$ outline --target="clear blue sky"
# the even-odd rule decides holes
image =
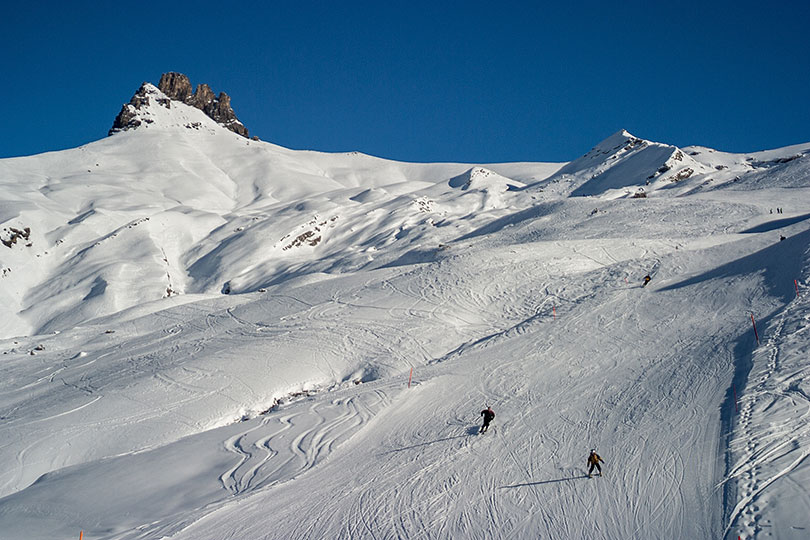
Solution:
[[[291,148],[330,151],[357,150],[382,157],[410,161],[498,162],[503,161],[571,161],[600,141],[622,127],[640,137],[678,145],[700,144],[727,151],[744,152],[810,142],[810,2],[689,1],[671,2],[627,1],[494,2],[351,1],[181,2],[33,2],[8,4],[0,21],[3,108],[0,123],[0,158],[74,147],[105,137],[117,113],[144,80],[156,83],[163,72],[176,70],[231,96],[233,109],[254,136]]]

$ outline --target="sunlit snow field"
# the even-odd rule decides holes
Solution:
[[[810,144],[751,154],[729,154],[699,147],[681,149],[616,133],[572,163],[456,164],[397,163],[362,155],[295,151],[237,136],[180,102],[167,109],[155,103],[141,112],[154,123],[72,150],[0,161],[0,258],[0,370],[0,539],[83,539],[498,538],[807,538],[810,534],[810,367],[808,361],[810,318]],[[604,477],[587,478],[585,460],[592,447],[605,459]],[[488,404],[497,412],[492,430],[478,436],[479,412]]]

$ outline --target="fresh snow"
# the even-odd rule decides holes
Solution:
[[[404,538],[806,538],[810,529],[810,368],[807,361],[810,325],[810,144],[744,155],[653,143],[621,130],[572,163],[426,164],[393,162],[358,153],[295,151],[233,134],[181,102],[165,108],[161,91],[149,86],[150,104],[139,111],[142,126],[76,149],[0,161],[0,240],[0,312],[5,323],[0,333],[0,538],[171,539]],[[604,477],[587,478],[585,460],[592,447],[605,459]],[[488,433],[478,436],[479,412],[490,404],[498,415]]]

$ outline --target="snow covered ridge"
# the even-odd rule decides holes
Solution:
[[[794,188],[807,184],[807,146],[750,155],[731,155],[700,148],[684,149],[643,140],[623,131],[611,136],[581,158],[568,164],[524,163],[485,165],[400,163],[355,153],[335,154],[291,150],[238,136],[204,113],[214,94],[203,84],[192,95],[190,81],[181,74],[170,73],[161,78],[160,88],[146,82],[120,113],[113,136],[74,150],[0,161],[3,176],[0,224],[9,231],[31,230],[23,246],[0,257],[4,277],[0,311],[7,321],[0,336],[60,331],[121,310],[178,295],[256,292],[272,284],[310,274],[348,272],[381,266],[446,245],[482,227],[553,198],[586,195],[607,199],[680,195],[736,184],[773,183],[775,178]],[[5,243],[21,237],[8,232]]]
[[[603,141],[583,156],[560,169],[556,175],[546,181],[547,184],[563,182],[571,196],[630,197],[645,197],[652,193],[679,195],[696,193],[742,181],[745,175],[750,182],[754,172],[799,160],[802,164],[802,170],[806,168],[810,147],[803,145],[773,151],[748,154],[730,154],[704,148],[690,147],[685,149],[641,139],[623,130]],[[799,173],[791,186],[807,185],[808,181],[805,174]]]
[[[478,173],[465,191],[450,187],[451,179],[473,169],[473,165],[397,163],[357,153],[335,154],[291,150],[245,138],[222,127],[198,107],[185,103],[206,92],[191,94],[187,79],[163,84],[179,101],[146,82],[121,114],[127,119],[112,137],[71,150],[0,161],[0,224],[4,229],[0,265],[3,269],[0,311],[5,320],[0,337],[62,331],[96,318],[178,295],[254,292],[270,284],[324,270],[333,273],[387,264],[420,245],[438,245],[482,222],[508,211],[514,197],[501,192],[521,184],[521,178],[543,179],[560,167],[556,164],[509,164],[494,166],[489,181],[478,182]]]

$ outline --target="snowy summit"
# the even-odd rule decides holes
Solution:
[[[0,537],[113,539],[468,538],[806,538],[810,529],[810,368],[808,361],[810,314],[810,143],[746,154],[656,143],[620,130],[571,163],[401,163],[354,152],[337,154],[291,150],[249,137],[226,95],[171,72],[156,86],[145,82],[121,111],[108,137],[72,150],[0,160],[0,366]],[[598,453],[601,473],[588,478],[591,449]]]

